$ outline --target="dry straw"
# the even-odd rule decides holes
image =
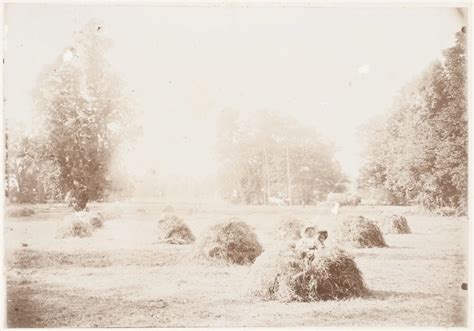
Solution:
[[[387,215],[384,219],[382,225],[382,229],[384,233],[389,234],[407,234],[411,233],[411,231],[406,218],[404,216],[394,215]]]
[[[288,240],[297,240],[301,238],[301,234],[303,227],[303,222],[297,219],[292,218],[288,218],[290,219],[283,220],[280,225],[278,229],[279,233],[281,239]]]
[[[90,237],[95,229],[102,228],[104,221],[104,217],[98,212],[81,211],[79,212],[75,212],[67,217],[62,228],[59,229],[58,236],[59,238],[78,237],[82,238],[86,237]]]
[[[362,216],[346,216],[338,221],[334,234],[337,240],[342,243],[348,243],[355,247],[360,248],[387,247],[387,246],[382,233],[378,225]]]
[[[233,218],[225,223],[216,225],[210,228],[207,234],[202,239],[199,244],[198,257],[203,257],[209,260],[222,263],[226,263],[244,265],[253,263],[257,257],[261,254],[263,250],[255,234],[249,226],[238,218]]]
[[[177,244],[181,245],[190,244],[194,242],[195,238],[193,234],[189,228],[182,219],[174,215],[166,215],[158,221],[157,232],[157,236],[159,240],[164,241],[171,244]]]
[[[7,216],[10,217],[27,217],[35,214],[35,212],[32,208],[24,207],[11,207],[7,209]]]
[[[312,261],[300,257],[292,251],[282,252],[275,254],[267,253],[258,258],[250,275],[250,296],[265,300],[276,300],[285,302],[298,301],[340,300],[364,296],[368,292],[361,273],[352,257],[339,248],[327,248],[316,251]]]

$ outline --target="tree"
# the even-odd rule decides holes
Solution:
[[[237,203],[258,204],[267,204],[273,201],[279,201],[289,204],[310,204],[324,199],[328,193],[336,189],[338,184],[345,179],[338,163],[334,158],[334,149],[332,145],[323,141],[313,129],[304,127],[292,118],[280,116],[274,113],[264,111],[246,120],[239,118],[238,112],[224,112],[219,122],[218,152],[221,163],[219,184],[224,198]]]
[[[105,57],[106,50],[111,47],[111,41],[104,36],[104,28],[97,21],[92,21],[75,35],[74,46],[65,48],[52,65],[48,66],[40,76],[35,94],[35,104],[43,120],[43,134],[40,138],[43,142],[43,158],[52,162],[59,167],[59,180],[62,192],[71,192],[74,209],[79,210],[84,209],[88,201],[103,198],[106,189],[110,186],[109,165],[116,147],[125,131],[130,112],[129,104],[124,94],[120,81],[113,72]]]
[[[429,66],[422,74],[403,88],[396,99],[391,113],[386,117],[374,122],[362,129],[365,134],[366,149],[365,154],[366,162],[360,174],[359,183],[361,187],[383,187],[393,195],[398,203],[419,203],[429,209],[435,209],[443,207],[453,207],[464,213],[467,209],[467,107],[465,37],[464,33],[460,32],[456,34],[456,45],[443,52],[444,57],[443,61],[438,61]]]

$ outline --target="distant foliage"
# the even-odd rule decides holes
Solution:
[[[329,192],[345,190],[346,177],[342,173],[339,163],[334,159],[335,148],[329,143],[323,141],[314,130],[303,126],[291,118],[284,118],[274,113],[266,112],[258,113],[255,117],[245,121],[235,111],[227,111],[222,113],[219,123],[218,142],[218,153],[221,163],[219,179],[220,190],[224,198],[234,203],[257,204],[312,204],[324,200]]]
[[[53,162],[46,160],[42,160],[41,151],[41,146],[39,142],[29,137],[22,137],[18,134],[14,134],[8,138],[7,150],[8,156],[6,159],[6,195],[10,202],[19,203],[40,203],[57,200],[61,199],[61,190],[59,184],[59,169]]]
[[[46,68],[39,78],[34,100],[43,121],[42,133],[37,139],[41,140],[43,148],[42,153],[43,159],[52,162],[59,170],[59,185],[63,194],[71,192],[73,205],[76,210],[84,209],[88,201],[102,198],[107,188],[111,186],[109,168],[113,154],[126,125],[126,120],[129,113],[128,101],[124,96],[119,80],[114,74],[105,57],[106,50],[111,46],[111,42],[103,36],[104,28],[99,23],[92,21],[76,34],[74,46],[66,48],[53,64]]]
[[[376,119],[361,130],[366,143],[365,157],[366,162],[360,174],[360,188],[381,187],[389,191],[397,204],[420,204],[430,210],[451,207],[464,214],[467,210],[467,189],[468,159],[467,144],[468,140],[467,91],[466,79],[467,75],[466,38],[465,33],[457,32],[455,46],[444,51],[444,58],[442,62],[435,62],[416,79],[404,88],[399,95],[389,117]]]

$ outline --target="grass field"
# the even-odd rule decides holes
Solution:
[[[407,217],[412,233],[404,235],[385,235],[389,248],[350,249],[370,291],[367,297],[344,301],[301,303],[264,302],[248,296],[247,292],[252,266],[215,266],[194,260],[195,245],[180,246],[157,243],[154,230],[164,204],[130,203],[90,204],[90,210],[101,211],[108,219],[103,227],[88,238],[57,239],[56,235],[70,209],[63,205],[36,205],[31,207],[37,212],[31,216],[6,218],[4,225],[5,241],[5,269],[7,284],[7,318],[9,327],[151,327],[212,326],[466,326],[468,291],[461,290],[461,284],[467,281],[467,264],[468,218],[430,216],[407,207],[373,206],[343,207],[339,212],[366,216],[375,219],[384,211],[396,212]],[[224,221],[233,216],[239,217],[253,227],[264,249],[269,250],[282,244],[278,239],[278,226],[281,219],[289,215],[330,228],[334,217],[323,207],[271,207],[203,206],[197,208],[183,204],[177,206],[176,213],[183,217],[197,238],[201,237],[208,226]]]

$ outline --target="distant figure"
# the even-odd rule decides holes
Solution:
[[[334,206],[331,211],[331,213],[335,215],[336,217],[338,214],[339,209],[340,205],[339,202],[335,202],[334,205]]]

